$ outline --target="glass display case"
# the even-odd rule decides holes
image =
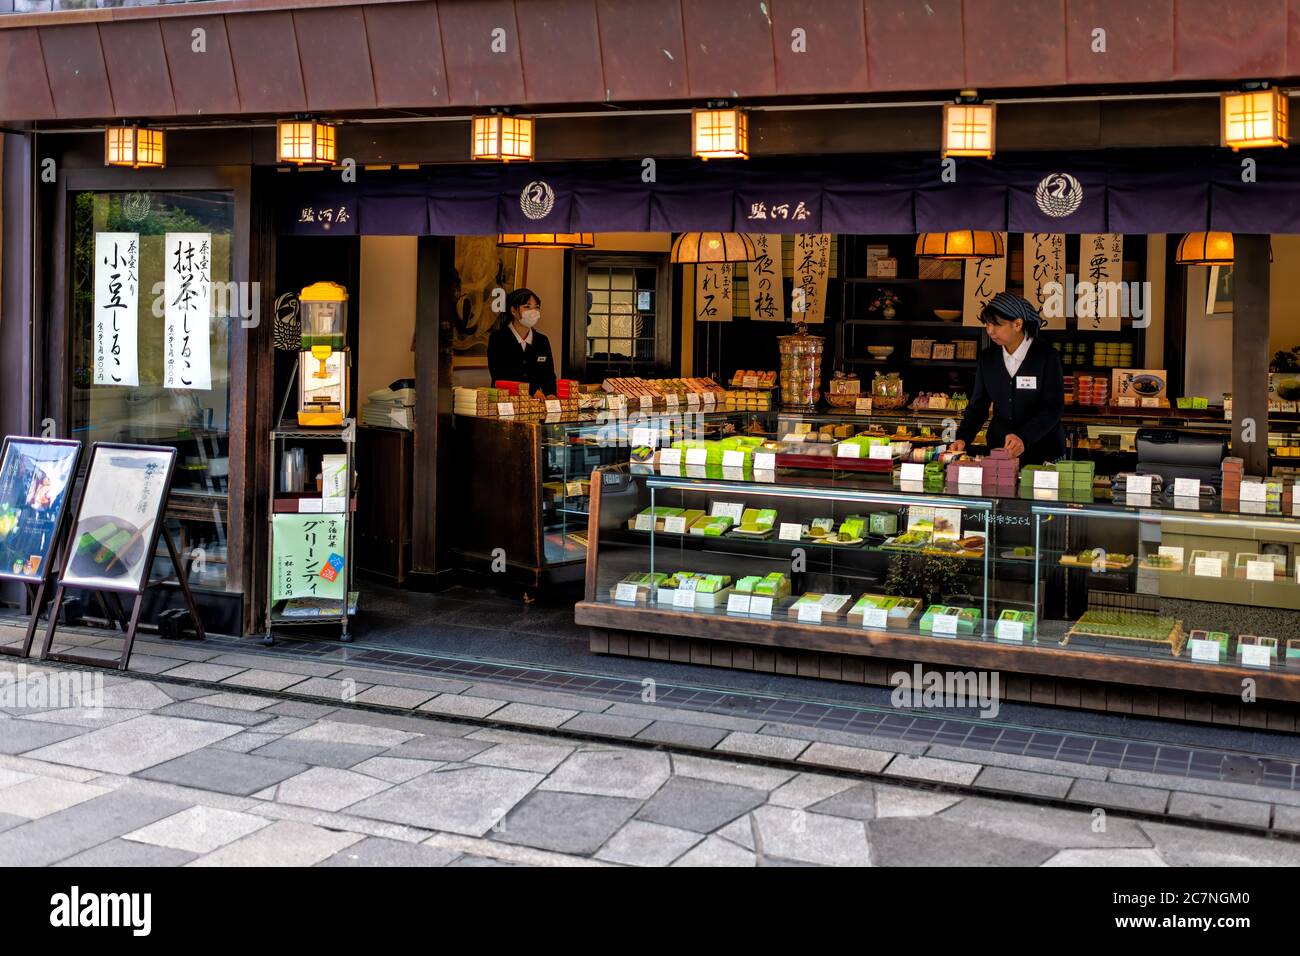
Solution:
[[[651,640],[678,637],[734,648],[750,646],[987,669],[1023,675],[1239,696],[1246,677],[1259,699],[1300,700],[1300,534],[1292,492],[1277,481],[1255,489],[1201,487],[1184,497],[1185,484],[1132,492],[1095,482],[1091,468],[1062,466],[1049,483],[1024,470],[1012,484],[901,481],[897,459],[891,475],[787,468],[776,464],[722,477],[682,474],[671,459],[665,475],[662,454],[658,461],[601,468],[594,481],[586,596],[575,611],[578,623]]]

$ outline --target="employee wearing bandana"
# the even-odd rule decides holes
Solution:
[[[1058,352],[1038,336],[1043,321],[1032,304],[1022,297],[1001,291],[991,299],[980,315],[992,344],[981,352],[977,363],[975,383],[971,399],[949,451],[963,451],[992,413],[987,435],[989,449],[1003,448],[1023,464],[1039,464],[1062,457],[1066,451],[1062,418],[1064,407],[1064,377]]]

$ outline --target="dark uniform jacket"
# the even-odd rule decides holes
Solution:
[[[995,344],[983,350],[978,357],[974,389],[956,437],[970,444],[992,411],[988,432],[989,448],[1001,448],[1008,434],[1016,434],[1026,446],[1021,458],[1021,464],[1037,464],[1063,457],[1065,450],[1065,438],[1062,420],[1064,405],[1064,384],[1062,366],[1057,350],[1036,336],[1014,378],[1008,374],[1003,358],[1004,348]]]
[[[548,395],[554,395],[557,387],[557,375],[548,338],[536,329],[532,329],[532,342],[523,349],[508,323],[492,333],[488,343],[488,356],[489,372],[493,382],[503,380],[528,382],[530,395],[539,390]]]

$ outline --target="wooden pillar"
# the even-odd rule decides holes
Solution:
[[[450,475],[452,446],[451,321],[454,314],[454,238],[437,236],[418,239],[415,352],[416,406],[415,415],[411,586],[425,590],[449,585],[451,576],[447,555],[451,529],[449,521],[441,518],[454,503],[449,500],[451,493]]]
[[[1268,475],[1268,394],[1270,298],[1270,236],[1266,234],[1234,234],[1232,392],[1233,406],[1232,453],[1244,460],[1245,474]],[[1195,343],[1189,342],[1187,348],[1196,348]]]

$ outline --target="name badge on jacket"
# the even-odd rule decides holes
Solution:
[[[1017,389],[1037,389],[1037,380],[1036,376],[1017,376],[1016,383]]]
[[[544,363],[546,360],[546,355],[542,355],[535,358],[536,362],[540,363]]]

